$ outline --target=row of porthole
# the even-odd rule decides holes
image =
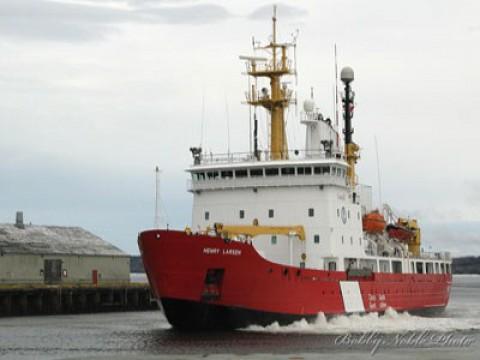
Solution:
[[[209,219],[210,221],[210,213],[209,211],[205,211],[204,214],[204,220],[208,221]],[[274,216],[274,209],[268,209],[268,216],[269,218],[273,218]],[[244,219],[245,217],[245,210],[239,210],[239,217],[240,219]]]
[[[307,213],[308,217],[313,217],[315,216],[315,212],[314,208],[308,208]],[[268,218],[273,218],[274,216],[274,209],[268,209],[268,214],[267,212]],[[245,217],[245,210],[239,210],[239,217],[240,219],[244,219]],[[210,219],[210,215],[209,211],[205,211],[204,214],[204,218],[205,220],[209,220]]]
[[[350,243],[353,247],[353,236],[351,236],[350,239]],[[341,238],[342,240],[342,246],[345,243],[343,234]],[[362,238],[359,238],[359,245],[362,245]]]
[[[345,225],[347,221],[347,220],[351,218],[350,209],[345,209],[345,207],[340,208],[337,208],[337,218],[341,218],[342,221]],[[360,212],[357,211],[357,220],[360,220]]]

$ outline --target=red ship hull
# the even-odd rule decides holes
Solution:
[[[368,276],[350,276],[344,271],[329,271],[300,268],[273,263],[261,257],[251,244],[225,240],[207,235],[189,235],[184,232],[164,230],[150,230],[140,233],[138,241],[148,279],[155,297],[161,304],[168,320],[173,327],[186,330],[211,329],[231,329],[243,327],[253,324],[266,325],[276,321],[283,325],[302,318],[313,319],[322,311],[325,315],[345,314],[347,310],[341,284],[346,282],[358,283],[364,312],[380,312],[390,307],[398,311],[422,311],[443,309],[448,303],[452,278],[450,274],[401,274],[373,273]]]

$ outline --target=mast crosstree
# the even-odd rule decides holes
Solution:
[[[270,79],[270,89],[263,87],[258,91],[255,80],[246,94],[246,103],[253,106],[261,106],[267,110],[270,114],[271,121],[270,128],[270,160],[279,160],[288,159],[288,148],[286,136],[285,121],[285,110],[291,104],[297,102],[293,95],[293,90],[289,89],[286,82],[281,82],[282,77],[290,75],[296,75],[295,64],[292,65],[292,61],[288,59],[287,49],[291,47],[295,47],[295,38],[292,42],[286,43],[281,43],[277,42],[276,22],[276,7],[274,7],[272,22],[272,40],[266,45],[254,45],[254,51],[261,50],[269,52],[271,56],[271,59],[263,57],[251,56],[240,56],[240,59],[247,61],[247,74],[255,79],[262,78]]]

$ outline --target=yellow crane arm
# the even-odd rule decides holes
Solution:
[[[249,225],[225,225],[221,223],[215,223],[214,226],[216,233],[228,238],[235,237],[233,236],[243,235],[253,237],[259,235],[271,234],[278,235],[292,235],[297,236],[301,240],[305,240],[305,234],[304,227],[300,225],[290,226],[271,226]]]

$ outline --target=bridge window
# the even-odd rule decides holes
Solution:
[[[337,217],[340,217],[340,211],[337,207]]]
[[[272,235],[271,238],[271,244],[273,245],[277,244],[277,237],[276,235]]]
[[[266,168],[265,171],[266,176],[275,176],[279,175],[279,169],[277,168]]]
[[[205,211],[204,217],[206,221],[207,220],[208,221],[210,217],[209,211]]]
[[[308,216],[310,217],[314,217],[314,208],[309,208],[308,211]]]
[[[316,234],[315,236],[314,234],[314,242],[315,244],[319,244],[320,242],[320,235]]]
[[[295,168],[291,167],[292,168],[282,168],[281,170],[281,174],[284,175],[295,175]]]
[[[310,167],[298,167],[297,170],[297,174],[300,175],[311,175],[312,173],[312,168]]]
[[[330,172],[330,167],[326,166],[327,167],[322,167],[322,174],[329,174]]]
[[[351,245],[353,245],[353,238],[351,235],[350,240]]]
[[[243,210],[241,210],[240,209],[239,214],[240,219],[244,219],[245,215],[245,211]]]
[[[336,174],[336,167],[332,167],[331,172],[332,176],[335,176]]]
[[[274,216],[274,209],[269,209],[268,212],[268,216],[269,218],[273,218]]]
[[[423,273],[423,263],[421,262],[417,262],[416,265],[416,273],[421,274]]]
[[[390,271],[390,265],[389,261],[385,260],[380,260],[379,262],[380,268],[380,272],[389,273]]]
[[[342,244],[344,244],[344,237],[343,234],[341,240],[342,238]]]
[[[439,263],[435,263],[435,273],[438,273],[436,274],[440,273]]]
[[[314,167],[314,174],[321,174],[322,172],[321,167]]]
[[[415,265],[413,261],[411,263],[411,273],[415,273]]]
[[[448,274],[452,273],[451,272],[450,264],[446,264],[446,273]]]
[[[233,178],[233,171],[229,170],[225,171],[221,171],[221,177],[224,178]]]
[[[442,274],[445,273],[445,265],[446,264],[442,263],[440,265],[441,272]]]
[[[392,267],[393,273],[402,273],[402,265],[401,261],[392,261]]]
[[[257,169],[250,169],[250,176],[253,177],[263,177],[263,169],[261,168]]]
[[[426,263],[426,272],[427,274],[431,274],[434,273],[433,263]]]
[[[236,178],[240,178],[247,177],[248,175],[248,173],[246,169],[242,169],[240,170],[236,170],[235,172],[235,176]]]
[[[207,172],[207,178],[210,179],[216,179],[219,175],[220,174],[216,171],[214,172]]]
[[[205,180],[205,173],[201,172],[197,173],[193,173],[192,175],[194,180]]]

